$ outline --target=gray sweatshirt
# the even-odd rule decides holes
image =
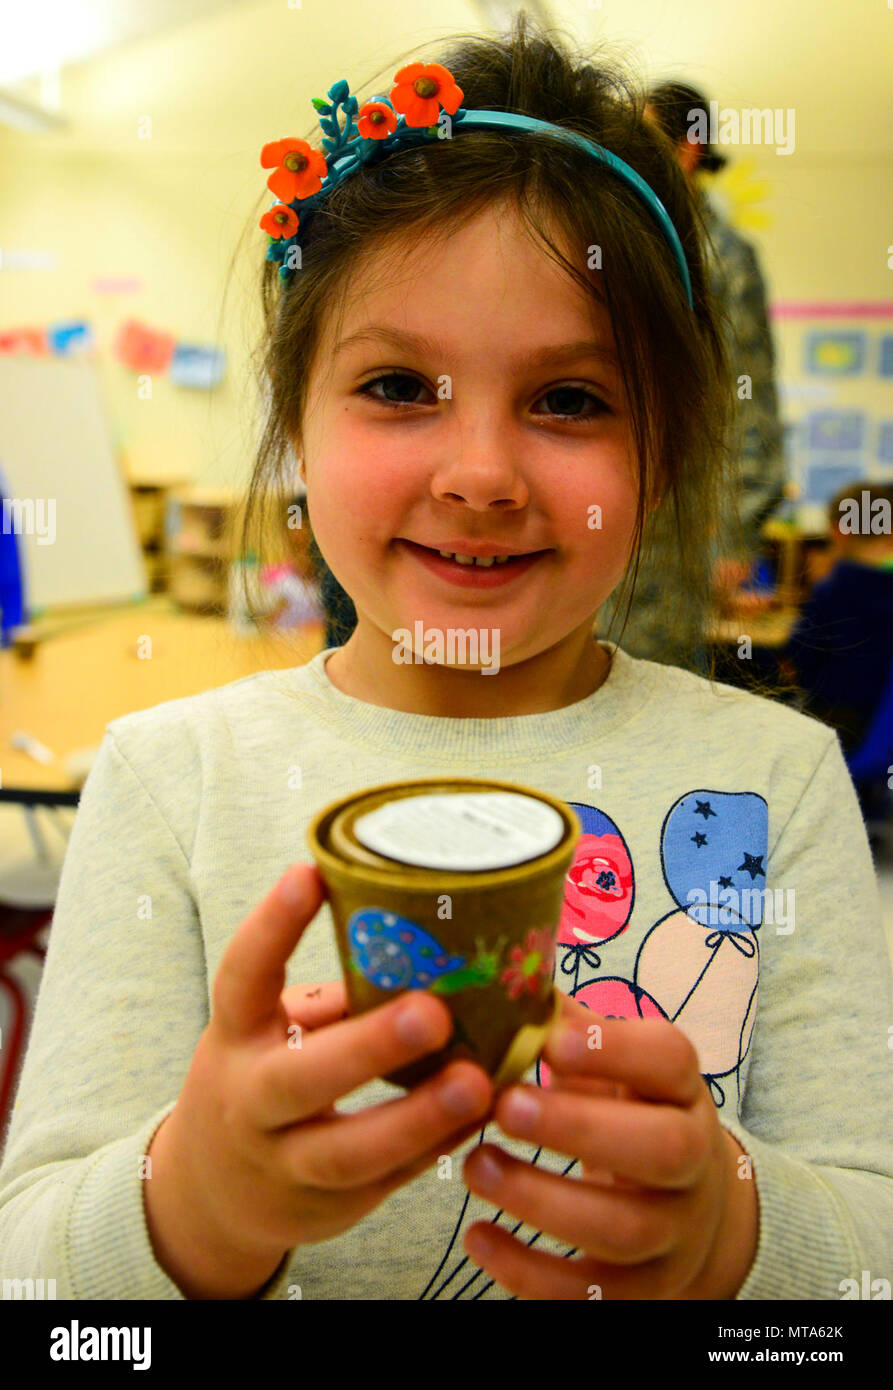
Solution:
[[[603,642],[614,658],[606,682],[588,698],[551,713],[465,720],[403,713],[346,696],[325,675],[326,651],[293,670],[263,673],[112,721],[83,791],[66,854],[35,1016],[0,1170],[0,1277],[55,1279],[58,1299],[182,1299],[154,1256],[145,1218],[143,1160],[155,1130],[174,1106],[208,1015],[214,977],[231,934],[292,862],[310,859],[304,831],[310,818],[329,801],[381,781],[449,774],[506,779],[539,788],[573,805],[584,827],[566,883],[555,969],[556,984],[603,1017],[667,1017],[691,1039],[721,1122],[749,1154],[759,1202],[759,1246],[739,1299],[841,1299],[879,1279],[893,1280],[893,1157],[890,1097],[891,976],[876,878],[856,796],[834,731],[789,708],[669,666],[643,661]],[[482,1138],[479,1133],[336,1239],[291,1250],[259,1297],[334,1299],[509,1298],[463,1253],[462,1230],[475,1220],[497,1220],[528,1243],[538,1235],[466,1190],[461,1160]],[[341,977],[327,902],[288,961],[287,985]],[[566,1157],[506,1137],[492,1122],[483,1137],[553,1172],[569,1169]],[[338,1104],[349,1111],[401,1093],[376,1080]],[[571,1247],[541,1233],[537,1248],[565,1255]],[[545,1082],[535,1066],[525,1080]]]

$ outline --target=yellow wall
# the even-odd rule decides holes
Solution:
[[[183,476],[205,485],[241,485],[248,479],[258,414],[247,359],[259,322],[253,294],[267,239],[258,228],[245,245],[221,322],[221,307],[233,252],[246,225],[270,204],[258,155],[264,142],[289,134],[307,136],[317,119],[309,101],[343,75],[362,96],[386,89],[397,66],[424,44],[430,57],[439,37],[481,27],[472,0],[422,5],[412,0],[371,7],[368,3],[278,0],[235,7],[64,71],[61,102],[73,125],[68,132],[42,136],[0,131],[0,249],[45,249],[59,256],[57,271],[0,271],[0,328],[86,317],[98,333],[101,373],[115,438],[128,474],[143,479]],[[893,14],[879,4],[828,17],[804,0],[784,6],[759,0],[745,10],[693,0],[668,7],[660,0],[552,7],[557,20],[585,44],[604,36],[621,44],[646,77],[685,76],[723,105],[795,107],[798,148],[788,157],[757,146],[728,153],[754,162],[757,178],[769,180],[768,228],[754,234],[774,299],[893,299],[886,249],[893,239],[890,216],[891,146],[890,91],[877,56],[888,42]],[[150,401],[138,399],[135,375],[113,360],[109,348],[118,324],[132,316],[187,341],[225,346],[229,367],[222,386],[210,392],[180,389],[159,375]],[[144,283],[140,292],[112,298],[90,290],[95,275],[137,275]],[[151,139],[138,139],[140,119],[151,117]]]

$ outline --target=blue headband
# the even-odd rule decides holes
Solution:
[[[279,199],[259,222],[270,238],[266,258],[279,264],[279,277],[286,286],[295,272],[293,248],[299,246],[299,225],[340,184],[362,166],[378,162],[384,153],[438,139],[441,126],[437,123],[441,110],[448,112],[456,131],[483,129],[541,132],[582,148],[622,179],[638,196],[657,223],[674,256],[689,306],[694,306],[688,266],[678,234],[660,199],[634,169],[608,150],[578,132],[520,114],[487,110],[469,110],[461,106],[462,92],[443,65],[414,63],[398,71],[390,99],[380,96],[359,106],[344,78],[328,90],[331,104],[315,97],[312,104],[319,111],[325,155],[300,139],[286,138],[263,146],[261,166],[276,169],[266,183]],[[339,106],[347,119],[343,129],[336,118]]]

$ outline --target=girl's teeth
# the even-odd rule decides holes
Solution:
[[[439,553],[443,558],[451,559],[462,565],[476,565],[484,567],[491,567],[494,563],[501,564],[506,563],[508,559],[513,558],[508,556],[486,557],[479,557],[465,556],[441,550]]]

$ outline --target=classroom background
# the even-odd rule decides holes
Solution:
[[[373,10],[356,0],[118,0],[114,5],[38,0],[5,26],[0,67],[0,479],[5,504],[0,546],[0,1135],[23,1053],[62,859],[84,779],[109,719],[267,668],[306,662],[326,641],[325,614],[304,526],[283,532],[278,560],[264,565],[240,548],[241,505],[263,419],[250,356],[261,327],[257,283],[267,241],[256,220],[271,203],[258,153],[271,138],[319,136],[310,102],[343,75],[361,97],[387,88],[395,59],[454,34],[507,29],[515,6],[495,0],[394,0]],[[649,84],[672,77],[701,89],[723,111],[772,110],[792,144],[722,143],[729,164],[703,180],[716,209],[757,251],[766,286],[784,431],[787,496],[763,527],[763,548],[735,598],[714,613],[714,639],[733,646],[749,633],[757,662],[772,670],[808,598],[831,568],[829,504],[843,486],[893,483],[893,228],[890,221],[893,95],[881,55],[890,43],[893,9],[865,0],[823,8],[801,0],[718,7],[705,0],[552,0],[523,7],[585,46],[605,39],[619,47]],[[871,833],[893,955],[893,818],[882,805]],[[879,703],[871,744],[859,750],[875,777],[893,765],[893,734]]]

